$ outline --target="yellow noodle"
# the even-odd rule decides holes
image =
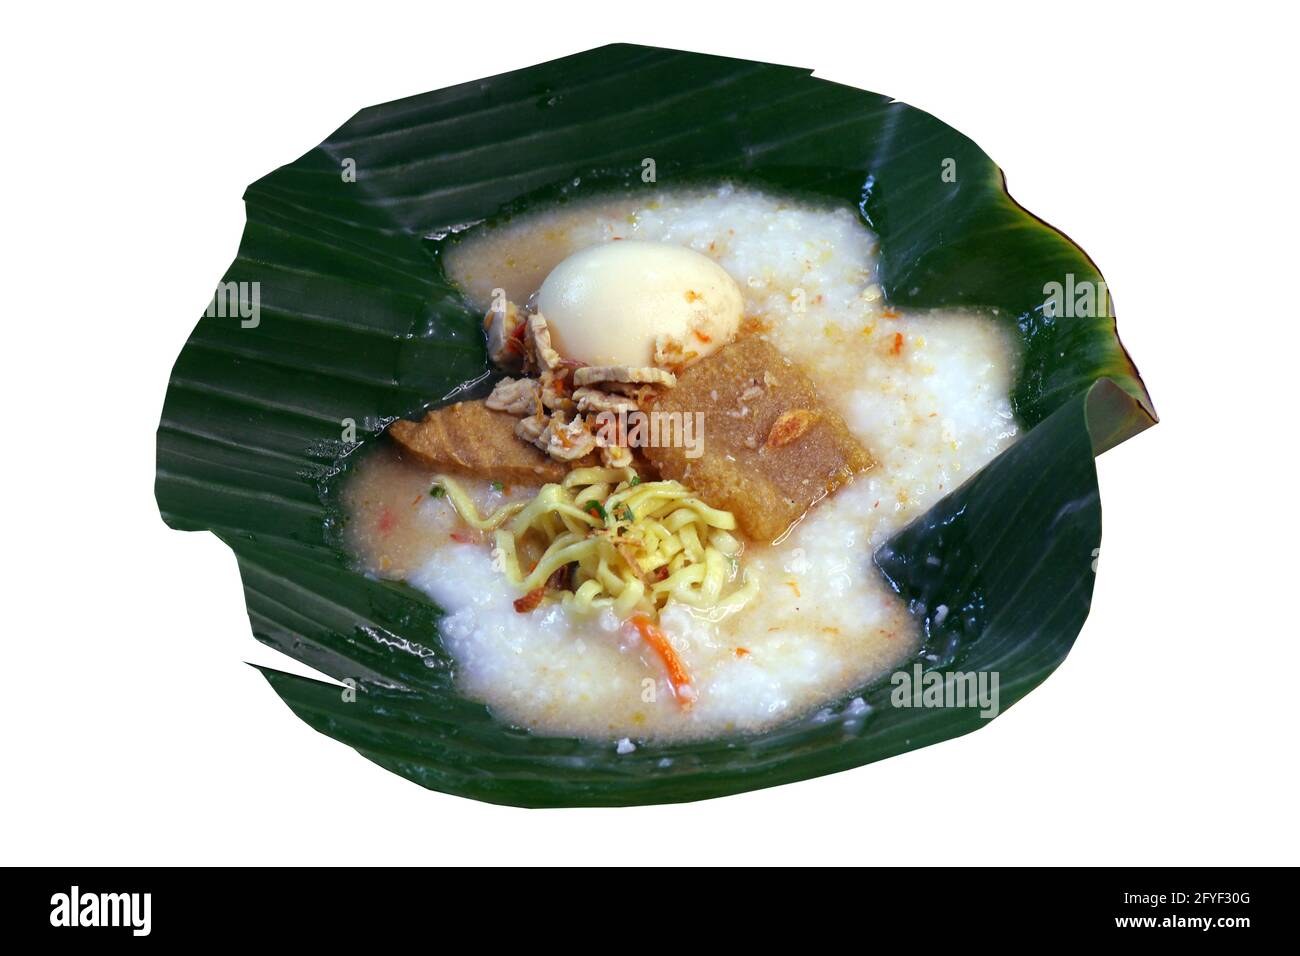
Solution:
[[[578,612],[588,613],[597,608],[611,608],[618,617],[658,611],[671,599],[720,615],[741,608],[757,591],[757,580],[745,573],[740,585],[723,594],[733,581],[742,544],[731,532],[737,527],[733,514],[707,505],[677,481],[640,482],[632,468],[575,468],[558,484],[545,484],[531,501],[507,504],[486,517],[480,515],[468,494],[455,479],[439,475],[437,481],[462,519],[476,529],[494,531],[494,561],[512,585],[526,592],[546,584],[555,571],[574,566],[561,600]],[[539,536],[546,547],[535,565],[526,571],[519,565],[519,541],[527,534]],[[662,581],[651,578],[667,569]]]
[[[463,520],[472,527],[478,530],[493,530],[509,517],[525,508],[522,503],[513,503],[504,506],[485,519],[479,517],[477,510],[469,496],[457,482],[440,476],[434,484],[442,488],[451,503]]]

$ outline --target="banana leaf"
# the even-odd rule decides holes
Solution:
[[[339,485],[355,458],[393,419],[451,399],[488,370],[478,317],[442,273],[439,238],[478,222],[594,189],[641,190],[641,160],[655,157],[659,183],[727,178],[855,204],[881,241],[880,280],[890,302],[906,307],[968,306],[995,310],[1021,344],[1021,366],[1011,399],[1024,437],[879,550],[873,561],[910,604],[926,635],[916,661],[925,668],[998,671],[1003,712],[1064,660],[1088,613],[1102,524],[1093,456],[1155,422],[1153,405],[1118,339],[1109,309],[1077,316],[1044,298],[1050,283],[1101,283],[1099,271],[1076,244],[1014,203],[997,166],[971,140],[922,111],[887,97],[819,80],[809,70],[638,46],[617,45],[360,111],[318,146],[247,188],[247,228],[213,305],[236,288],[255,289],[256,316],[210,307],[174,364],[158,431],[156,495],[164,520],[174,529],[213,531],[237,555],[254,637],[344,685],[259,668],[271,686],[302,720],[381,766],[432,789],[498,803],[525,806],[624,805],[709,798],[843,770],[969,732],[986,723],[974,708],[893,708],[886,680],[858,689],[822,713],[761,734],[692,744],[645,744],[621,756],[606,742],[539,736],[505,724],[456,690],[453,662],[438,637],[442,610],[408,586],[358,575],[340,544]]]

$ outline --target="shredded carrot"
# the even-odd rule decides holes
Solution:
[[[535,609],[541,602],[545,593],[545,585],[535,588],[513,602],[514,608],[518,613],[527,613]]]
[[[750,651],[744,647],[739,646],[734,649],[735,657],[744,657],[749,655]]]
[[[512,331],[505,343],[506,350],[523,354],[525,351],[524,339],[526,328],[524,323],[520,322]]]
[[[690,676],[681,658],[673,647],[667,634],[653,623],[644,615],[637,615],[630,618],[643,639],[659,656],[667,669],[669,681],[677,695],[682,708],[689,708],[692,701],[680,693],[681,688],[691,684]]]
[[[890,319],[896,319],[900,317],[900,313],[890,308],[885,308],[881,313],[882,317]]]
[[[897,355],[901,354],[904,343],[904,335],[900,332],[896,332],[894,336],[892,348],[892,354]]]
[[[452,532],[449,536],[452,540],[462,544],[471,542],[472,538],[467,534],[460,532]]]

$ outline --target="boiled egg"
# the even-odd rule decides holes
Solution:
[[[562,356],[588,365],[646,367],[655,365],[656,343],[675,349],[678,360],[664,364],[686,364],[711,353],[736,338],[742,314],[743,298],[736,281],[712,259],[691,249],[671,244],[619,239],[583,249],[562,260],[547,276],[538,293],[537,308],[546,320],[555,350]]]

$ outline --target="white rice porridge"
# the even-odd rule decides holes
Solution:
[[[640,739],[693,739],[762,730],[815,709],[885,674],[916,651],[919,628],[871,562],[873,550],[1015,441],[1017,430],[1009,399],[1017,363],[1011,339],[990,316],[956,312],[906,313],[888,308],[875,281],[875,239],[852,207],[817,207],[733,185],[575,202],[522,217],[459,242],[446,255],[447,272],[475,306],[487,310],[493,288],[504,288],[511,300],[525,303],[556,264],[576,250],[617,237],[682,244],[713,258],[738,282],[746,301],[742,334],[762,335],[805,370],[878,463],[818,505],[778,545],[747,544],[742,563],[760,582],[759,594],[741,610],[716,622],[683,605],[669,604],[658,620],[692,673],[697,698],[689,709],[678,706],[660,663],[641,640],[608,610],[583,617],[554,602],[522,615],[511,604],[519,594],[493,565],[490,543],[461,526],[448,500],[427,495],[431,475],[384,453],[361,462],[346,491],[350,540],[367,572],[408,581],[448,611],[441,630],[464,694],[484,702],[503,720],[542,733],[607,739],[625,753]],[[482,511],[537,490],[465,481]]]

